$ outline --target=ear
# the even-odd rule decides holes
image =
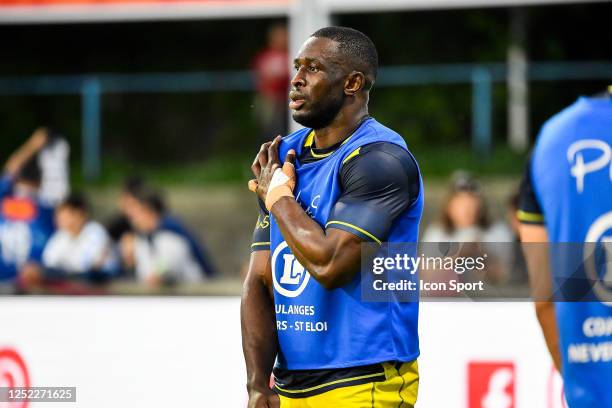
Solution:
[[[352,71],[347,77],[345,81],[344,87],[344,91],[346,95],[353,96],[365,88],[366,82],[365,76],[362,72],[356,71]]]

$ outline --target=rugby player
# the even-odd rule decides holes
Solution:
[[[536,244],[528,244],[525,251],[536,298],[536,312],[551,354],[564,379],[565,396],[569,406],[583,408],[612,407],[612,270],[610,266],[610,243],[607,249],[607,270],[589,274],[589,269],[596,270],[595,259],[601,269],[606,269],[606,259],[586,256],[595,246],[612,240],[612,99],[609,94],[603,97],[582,98],[549,120],[544,126],[539,136],[522,184],[520,208],[517,216],[521,222],[520,232],[522,241],[529,243],[549,243],[550,251],[544,250]]]
[[[294,60],[295,71],[289,95],[293,120],[305,127],[283,138],[279,137],[263,145],[252,166],[256,179],[249,181],[249,188],[258,195],[261,211],[254,233],[249,270],[244,284],[241,311],[243,345],[248,377],[249,407],[413,407],[416,401],[419,381],[417,358],[419,354],[417,326],[418,302],[400,302],[391,295],[389,302],[365,302],[361,300],[360,269],[362,242],[416,242],[423,206],[423,189],[418,166],[401,136],[368,115],[368,98],[377,76],[378,57],[375,46],[367,36],[356,30],[344,27],[327,27],[317,31],[305,41]],[[274,387],[268,385],[273,371]]]

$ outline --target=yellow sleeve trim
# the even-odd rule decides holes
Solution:
[[[526,212],[521,210],[518,210],[516,214],[519,221],[530,222],[544,222],[544,217],[542,214]]]
[[[377,373],[360,376],[342,379],[318,385],[310,388],[299,390],[287,390],[282,388],[275,384],[274,387],[284,392],[297,394],[298,393],[303,393],[308,392],[332,385],[343,383],[367,378],[378,377],[386,373],[382,372],[381,373]]]
[[[344,164],[348,161],[355,157],[356,156],[360,154],[360,151],[361,147],[358,148],[352,152],[343,160],[342,164]]]
[[[318,158],[322,158],[327,157],[334,153],[336,150],[323,154],[318,154],[313,151],[312,148],[310,152],[313,157]]]
[[[382,244],[381,240],[380,240],[373,235],[367,231],[361,228],[349,223],[340,221],[331,221],[326,224],[326,229],[329,225],[336,224],[346,226],[347,226],[365,235],[373,240],[379,244]]]
[[[251,244],[251,247],[260,246],[265,246],[270,245],[270,242],[256,242]]]

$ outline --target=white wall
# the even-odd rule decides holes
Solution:
[[[54,407],[242,407],[246,404],[245,378],[240,339],[239,298],[125,298],[121,297],[93,298],[0,298],[0,350],[13,347],[25,361],[33,386],[77,386],[77,403],[53,404]],[[418,407],[468,407],[467,363],[475,361],[513,362],[515,369],[516,407],[558,407],[560,393],[558,380],[551,377],[551,365],[530,303],[423,303],[421,307],[421,384]],[[0,380],[7,367],[0,359]],[[491,408],[511,407],[502,403],[482,407]],[[46,407],[48,403],[31,404],[33,407]],[[556,404],[549,405],[552,393]]]

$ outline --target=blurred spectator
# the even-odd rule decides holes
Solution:
[[[0,281],[11,282],[17,277],[21,277],[21,282],[27,286],[39,282],[41,275],[40,267],[43,249],[48,239],[54,231],[53,220],[53,208],[41,202],[38,194],[41,180],[41,173],[36,156],[46,144],[48,139],[48,134],[46,129],[39,127],[25,143],[10,156],[5,165],[4,173],[0,182]]]
[[[137,232],[134,244],[135,269],[137,278],[152,287],[183,282],[200,282],[207,276],[211,276],[215,274],[212,264],[201,246],[187,230],[175,219],[167,215],[165,205],[159,193],[147,187],[143,187],[134,192],[134,199],[126,209],[131,223]]]
[[[39,197],[44,202],[54,206],[58,204],[64,200],[70,192],[69,173],[69,161],[70,147],[66,139],[54,130],[48,129],[48,137],[45,145],[38,155],[38,163],[42,172],[42,176]]]
[[[465,275],[461,278],[467,280],[478,280],[482,278],[491,283],[507,282],[513,251],[511,243],[515,240],[509,228],[502,222],[492,223],[487,212],[486,202],[482,193],[482,188],[480,182],[461,170],[454,175],[448,197],[442,208],[439,222],[429,226],[424,232],[422,242],[452,242],[463,243],[460,252],[455,256],[477,256],[487,254],[485,276],[479,276],[475,273],[470,276]],[[465,243],[472,243],[478,245],[466,245]],[[425,273],[426,278],[431,278]],[[436,275],[435,271],[430,275]]]
[[[289,80],[288,37],[286,25],[279,24],[271,27],[268,32],[268,46],[256,55],[252,63],[255,75],[257,93],[255,101],[254,115],[260,129],[259,142],[270,140],[279,134],[285,134],[287,130],[288,112],[288,90]]]
[[[439,222],[429,226],[424,232],[422,241],[427,242],[512,242],[513,238],[511,231],[503,222],[492,223],[489,217],[481,186],[479,182],[466,173],[458,172],[453,178],[449,195],[442,209]]]
[[[139,189],[143,188],[145,184],[143,179],[138,176],[133,176],[126,178],[119,196],[118,204],[120,212],[112,217],[107,224],[107,229],[111,237],[115,242],[119,243],[121,239],[125,234],[134,232],[134,230],[127,215],[130,204],[135,200],[134,196]]]
[[[129,209],[135,202],[137,192],[145,186],[144,180],[140,177],[136,176],[132,176],[125,179],[118,201],[119,213],[113,216],[106,225],[108,232],[118,248],[121,258],[122,269],[122,274],[127,277],[135,277],[135,272],[134,245],[135,239],[135,233],[128,216]]]
[[[89,218],[89,207],[85,198],[78,194],[72,194],[57,207],[55,214],[56,225],[58,229],[50,239],[43,252],[43,263],[45,267],[50,269],[57,273],[64,274],[68,277],[75,276],[96,276],[101,274],[109,277],[117,273],[119,266],[118,257],[112,245],[112,241],[103,226]]]

